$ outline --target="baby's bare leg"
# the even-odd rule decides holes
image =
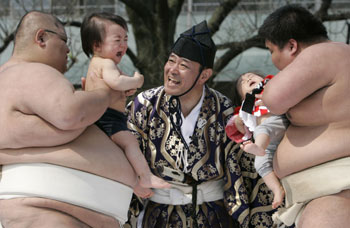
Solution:
[[[133,134],[129,131],[120,131],[113,135],[112,136],[112,140],[118,144],[124,151],[129,161],[137,174],[140,178],[139,183],[143,188],[169,188],[171,185],[160,178],[152,174],[152,173],[144,156],[140,150],[138,142]]]
[[[285,193],[285,192],[279,180],[273,171],[263,177],[264,182],[273,193],[274,195],[273,203],[272,204],[272,208],[274,208],[274,209],[281,205],[284,199]]]
[[[49,227],[62,228],[96,228],[100,227],[113,228],[119,228],[119,223],[114,218],[97,213],[93,211],[68,204],[52,200],[41,198],[15,198],[17,199],[0,200],[0,215],[2,226],[8,228],[45,228]]]
[[[250,140],[245,142],[242,144],[241,143],[241,148],[245,151],[252,154],[259,156],[261,156],[265,155],[265,151],[270,142],[270,136],[264,133],[262,133],[255,136],[255,143],[254,143],[251,141]]]
[[[305,208],[300,218],[298,225],[299,228],[307,228],[311,227],[324,228],[338,228],[349,227],[350,221],[350,190],[345,190],[340,193],[328,196],[318,198],[311,201]]]

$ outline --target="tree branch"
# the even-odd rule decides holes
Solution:
[[[220,26],[227,16],[237,5],[240,1],[241,0],[225,0],[216,8],[211,17],[208,23],[208,27],[209,27],[212,34],[213,35],[218,31]]]
[[[79,27],[80,29],[82,22],[78,21],[66,21],[68,22],[64,22],[62,23],[66,26]]]
[[[320,8],[315,14],[316,17],[321,18],[328,15],[328,9],[330,8],[332,0],[322,0],[322,3]]]
[[[169,8],[173,14],[173,16],[177,19],[178,17],[181,12],[184,1],[185,0],[170,0],[167,2],[169,2],[168,4]]]
[[[217,45],[216,45],[218,50],[223,49],[227,49],[227,48],[231,49],[244,48],[248,46],[248,47],[252,45],[256,47],[262,48],[266,48],[264,44],[264,40],[262,38],[258,38],[260,37],[256,35],[244,41],[238,42],[230,42]]]
[[[133,63],[136,68],[141,71],[143,68],[144,67],[142,63],[140,62],[138,58],[135,54],[131,49],[127,49],[127,50],[126,54],[128,55],[130,59]]]
[[[217,45],[218,50],[219,49],[228,49],[226,48],[230,49],[224,53],[220,58],[216,60],[213,70],[214,70],[214,76],[219,72],[225,67],[226,67],[229,62],[238,55],[242,53],[244,51],[248,49],[253,47],[257,47],[266,49],[265,44],[263,39],[257,35],[254,36],[244,41],[238,42],[232,42],[224,44]]]
[[[350,12],[346,12],[344,13],[339,13],[331,15],[324,15],[320,18],[323,22],[328,21],[333,21],[346,20],[350,18]]]
[[[120,0],[120,2],[123,2],[128,8],[133,10],[139,17],[144,18],[148,18],[152,17],[152,16],[149,10],[147,10],[148,8],[144,3],[144,1],[130,0]],[[153,4],[153,0],[152,3],[150,4]],[[147,1],[146,1],[146,2],[150,3]]]
[[[314,15],[323,21],[332,21],[345,20],[350,18],[350,12],[340,13],[338,13],[330,15],[329,16],[328,11],[332,4],[332,0],[322,0],[322,4],[321,4],[320,8]]]
[[[3,44],[0,48],[0,53],[2,53],[14,39],[14,32],[5,37],[4,41],[3,39]]]

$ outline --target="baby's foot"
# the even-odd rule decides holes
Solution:
[[[148,175],[146,175],[140,176],[139,182],[140,186],[144,187],[145,188],[170,188],[171,186],[172,185],[162,179],[156,176],[151,173]]]
[[[153,196],[154,192],[149,188],[145,188],[143,187],[138,183],[134,188],[133,190],[135,194],[136,195],[142,198],[151,198],[149,197]]]
[[[266,154],[264,153],[266,153],[264,149],[260,147],[251,141],[249,140],[250,141],[246,141],[242,143],[240,147],[245,151],[252,154],[259,156],[262,156]]]
[[[276,189],[272,190],[274,195],[274,199],[272,203],[272,208],[275,209],[282,204],[283,200],[284,200],[285,192],[282,186],[277,187]]]

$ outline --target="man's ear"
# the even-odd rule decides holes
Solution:
[[[287,46],[288,44],[288,50],[290,51],[291,55],[296,55],[299,51],[300,46],[298,42],[294,39],[289,39]]]
[[[212,75],[213,71],[211,68],[207,68],[203,70],[199,79],[200,82],[204,84]]]
[[[43,47],[47,45],[46,44],[45,42],[47,38],[46,33],[44,30],[45,29],[40,29],[36,32],[35,37],[35,44],[36,42],[39,46]]]

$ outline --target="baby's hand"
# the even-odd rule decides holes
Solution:
[[[239,115],[236,115],[234,120],[235,122],[236,127],[240,133],[241,132],[243,134],[245,134],[244,122],[243,121]]]
[[[262,100],[262,94],[256,94],[255,97],[259,99],[255,102],[255,106],[265,106]]]
[[[135,72],[134,75],[135,78],[137,78],[139,83],[138,84],[137,88],[141,88],[144,82],[144,78],[143,75],[138,72]]]
[[[262,99],[262,94],[255,94],[255,97],[259,99]]]

